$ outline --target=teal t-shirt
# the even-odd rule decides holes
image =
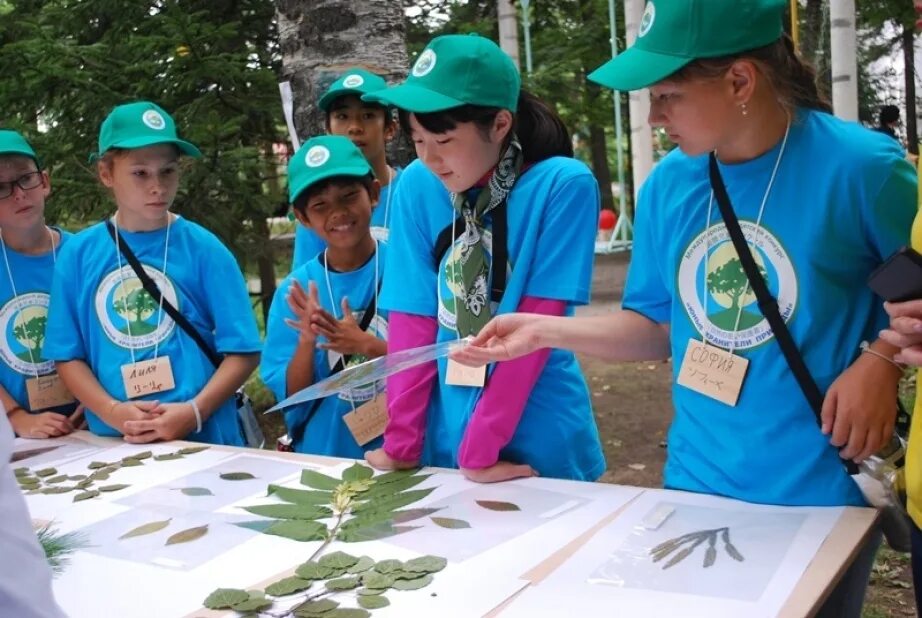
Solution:
[[[373,237],[381,243],[388,243],[393,214],[392,205],[392,198],[401,175],[401,170],[397,168],[393,180],[386,186],[382,187],[378,203],[372,211],[371,230]],[[296,222],[295,240],[293,252],[292,271],[316,257],[326,246],[325,242],[311,229]]]
[[[509,273],[505,295],[493,315],[514,312],[524,296],[565,301],[571,314],[573,307],[589,301],[599,203],[598,185],[586,165],[569,158],[555,157],[533,165],[519,178],[507,202]],[[406,167],[394,200],[395,218],[381,303],[387,310],[438,318],[438,342],[456,338],[454,306],[455,298],[448,286],[449,262],[459,255],[460,240],[443,256],[437,269],[432,254],[439,233],[457,217],[443,183],[418,160]],[[573,353],[555,349],[550,356],[531,393],[513,438],[500,455],[500,459],[529,464],[542,476],[593,481],[604,472],[605,465],[586,383]],[[456,468],[459,446],[472,413],[484,389],[445,385],[447,360],[439,360],[439,378],[430,403],[423,464]],[[489,254],[492,250],[492,235],[487,229],[484,242]]]
[[[75,235],[60,252],[53,282],[44,355],[54,361],[85,360],[104,389],[115,399],[127,400],[120,367],[133,362],[169,356],[176,388],[139,398],[167,402],[185,402],[197,395],[216,370],[194,341],[158,307],[122,256],[120,270],[115,243],[101,222]],[[166,266],[164,262],[167,227],[148,232],[119,232],[164,295],[219,354],[251,354],[262,350],[257,328],[243,276],[233,255],[210,231],[179,216],[170,226]],[[186,439],[217,444],[243,445],[233,397],[212,413],[200,432],[190,434]],[[98,435],[117,436],[121,433],[104,423],[92,410],[85,411],[90,430]]]
[[[29,411],[38,412],[30,410],[26,383],[29,379],[54,372],[54,363],[44,356],[43,346],[46,335],[46,327],[52,280],[57,254],[73,235],[55,227],[60,234],[60,243],[53,251],[40,255],[26,255],[5,247],[8,264],[0,264],[0,332],[3,336],[0,342],[0,383],[18,405]],[[57,412],[68,413],[75,409],[75,404],[52,409]]]
[[[309,282],[313,281],[318,289],[318,298],[323,308],[338,318],[342,318],[341,298],[346,297],[358,323],[362,322],[365,310],[370,307],[385,269],[386,244],[379,242],[377,254],[356,270],[349,272],[325,271],[322,253],[295,270],[277,288],[270,310],[265,344],[260,371],[263,380],[279,401],[293,394],[287,392],[286,381],[287,368],[297,346],[298,333],[284,322],[295,318],[287,303],[286,296],[293,281],[298,281],[307,292]],[[350,392],[324,398],[311,416],[304,433],[292,446],[298,452],[349,458],[362,458],[363,452],[381,445],[380,438],[360,447],[357,443],[341,417],[385,391],[385,380]],[[329,377],[331,370],[342,357],[337,352],[323,350],[315,348],[313,384]],[[385,341],[388,333],[387,312],[379,309],[367,330]],[[313,401],[285,410],[286,423],[288,427],[309,413],[314,406]],[[352,358],[350,365],[366,360],[361,358]],[[317,342],[322,344],[326,340],[319,336]]]
[[[669,326],[676,376],[690,340],[704,337],[724,349],[730,345],[750,362],[737,406],[731,407],[675,383],[673,387],[675,415],[668,437],[668,455],[664,474],[666,487],[725,496],[753,502],[786,505],[864,505],[863,497],[818,424],[752,294],[715,203],[706,233],[710,192],[707,155],[689,157],[676,149],[660,162],[642,188],[636,212],[634,248],[622,306]],[[893,139],[824,113],[800,110],[796,116],[758,229],[755,224],[782,142],[755,160],[720,167],[734,210],[809,371],[824,393],[858,355],[861,340],[873,341],[888,322],[880,301],[865,284],[872,269],[907,242],[916,208],[916,174]]]

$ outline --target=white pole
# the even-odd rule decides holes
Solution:
[[[526,65],[526,70],[529,75],[532,73],[533,69],[532,54],[530,30],[530,0],[520,0],[523,12],[522,17],[525,41]]]
[[[498,0],[497,5],[497,10],[499,33],[499,40],[501,49],[509,55],[513,60],[518,69],[520,66],[518,39],[518,26],[516,12],[515,8],[512,4],[511,0]]]
[[[830,0],[830,23],[833,112],[842,119],[858,121],[857,63],[856,50],[855,0]]]
[[[653,165],[653,145],[652,128],[648,122],[650,108],[649,93],[647,89],[629,93],[629,110],[631,133],[632,167],[635,199],[640,188],[652,169]],[[626,39],[627,46],[632,45],[636,37],[640,22],[644,9],[644,0],[625,0],[625,9]]]

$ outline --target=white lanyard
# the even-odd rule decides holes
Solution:
[[[116,233],[115,234],[116,255],[120,279],[120,285],[123,289],[125,280],[121,258],[120,241],[117,218],[118,213],[116,212],[112,219]],[[162,273],[165,278],[167,275],[167,262],[170,231],[172,221],[172,217],[168,212]],[[126,327],[129,335],[128,346],[132,360],[132,365],[137,363],[135,356],[135,346],[132,340],[131,325],[129,318],[125,317]],[[161,291],[158,312],[157,328],[155,332],[159,331],[162,322],[164,294]],[[158,359],[159,345],[159,339],[155,342],[154,355],[154,359]]]
[[[384,228],[389,230],[389,213],[393,192],[393,185],[395,177],[394,169],[389,167],[389,181],[387,186],[388,192],[387,199],[385,203]]]
[[[7,274],[14,300],[18,297],[18,293],[14,281],[8,258],[6,247],[2,237],[2,230],[0,230],[0,247],[2,251]],[[54,239],[54,235],[51,229],[47,226],[45,226],[50,238],[52,251],[53,263],[56,264],[56,249]],[[36,378],[39,377],[37,366],[37,362],[32,353],[32,349],[29,347],[28,352],[33,371]],[[14,329],[17,327],[14,320]]]
[[[775,180],[777,172],[785,150],[790,128],[790,120],[784,134],[780,149],[761,203],[756,223],[756,246],[761,236],[761,223],[765,207]],[[710,228],[712,209],[714,198],[714,193],[712,189],[709,200],[705,236],[704,276],[702,284],[702,298],[706,314],[707,297],[707,288],[709,257],[711,245],[710,240],[711,235]],[[744,305],[741,301],[735,323],[731,343],[728,351],[732,354],[735,348],[740,320]],[[703,325],[703,340],[707,344],[708,325],[706,321],[702,321]],[[750,284],[747,277],[746,289],[740,298],[744,299],[750,292]]]
[[[325,249],[323,255],[323,263],[328,293],[331,305],[331,310],[334,317],[338,320],[340,319],[337,309],[337,304],[333,295],[332,288],[327,259],[327,249]],[[372,322],[369,324],[375,324],[378,313],[378,292],[379,270],[379,251],[378,242],[375,238],[375,263],[374,267],[375,271],[374,282],[374,300],[375,310]]]

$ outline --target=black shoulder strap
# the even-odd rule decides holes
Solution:
[[[818,425],[822,425],[821,416],[824,397],[809,371],[780,313],[777,301],[769,290],[764,278],[760,273],[733,209],[718,167],[716,156],[712,152],[709,157],[709,173],[711,186],[723,220],[751,287],[756,297],[759,308],[769,324],[786,360],[810,406],[813,411]],[[843,462],[849,474],[857,474],[857,467],[852,460]]]
[[[162,304],[162,308],[187,335],[194,341],[209,360],[216,368],[220,365],[223,359],[207,344],[202,336],[195,328],[162,294],[157,285],[144,269],[130,248],[108,219],[105,224],[110,235],[117,243],[121,253],[131,267],[135,274],[141,282],[143,287],[158,305]]]
[[[493,249],[492,264],[498,265],[492,270],[491,301],[498,303],[502,300],[507,284],[508,244],[508,221],[506,200],[491,211],[492,219]],[[438,234],[433,250],[434,268],[438,269],[442,259],[453,243],[464,233],[465,223],[464,218],[459,216],[454,223],[447,226]]]

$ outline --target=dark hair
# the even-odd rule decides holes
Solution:
[[[884,126],[900,120],[900,111],[898,107],[894,105],[885,105],[880,109],[879,116],[879,125]]]
[[[815,71],[811,65],[799,56],[789,35],[784,34],[781,39],[766,46],[723,57],[700,59],[693,61],[672,75],[670,79],[680,80],[700,78],[716,78],[722,76],[736,60],[747,59],[753,61],[767,79],[782,104],[791,111],[795,107],[802,107],[832,113],[832,107],[825,95],[818,88]]]
[[[361,185],[370,196],[375,178],[373,174],[369,173],[368,175],[362,177],[348,176],[334,176],[315,183],[304,190],[292,201],[293,208],[306,217],[305,209],[311,196],[323,191],[332,186],[341,187],[339,188],[357,184]]]
[[[519,94],[518,109],[514,116],[513,131],[517,136],[522,146],[525,162],[535,163],[554,156],[573,157],[573,149],[568,130],[556,112],[539,98],[523,89]],[[471,105],[465,105],[439,112],[414,114],[417,121],[428,131],[435,133],[444,133],[455,128],[460,123],[473,122],[485,138],[488,134],[496,116],[502,108]],[[409,112],[400,109],[399,116],[401,129],[405,135],[410,135]]]
[[[325,113],[325,127],[329,133],[331,114],[337,110],[343,107],[343,99],[351,96],[357,98],[363,107],[368,108],[379,109],[384,112],[384,127],[387,128],[395,123],[395,119],[392,108],[376,103],[363,101],[360,94],[351,93],[347,93],[335,98],[328,107]]]

